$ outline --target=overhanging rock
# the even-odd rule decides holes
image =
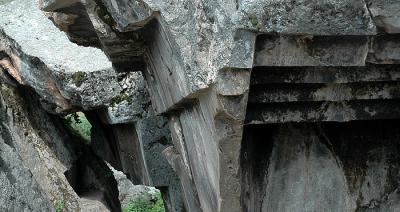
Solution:
[[[47,108],[55,112],[67,111],[75,107],[80,107],[86,109],[95,108],[103,105],[109,102],[113,96],[117,95],[121,89],[117,81],[115,72],[110,63],[101,51],[101,50],[90,47],[82,47],[70,42],[67,37],[54,26],[41,11],[37,9],[38,6],[34,0],[27,1],[21,0],[17,0],[0,7],[0,11],[3,15],[0,21],[0,52],[2,52],[2,65],[7,67],[7,63],[13,65],[8,70],[20,83],[32,87],[42,98],[44,102],[51,105]]]
[[[398,96],[399,37],[397,33],[398,19],[397,4],[378,1],[372,2],[359,0],[309,1],[304,0],[264,1],[160,1],[156,0],[124,1],[86,0],[82,3],[98,37],[101,47],[119,71],[142,71],[148,86],[148,91],[156,113],[168,115],[173,146],[164,151],[180,179],[187,211],[292,211],[298,206],[304,211],[325,210],[354,211],[369,208],[387,208],[394,212],[398,206],[391,201],[396,198],[397,183],[390,183],[387,190],[376,189],[368,192],[364,186],[370,184],[376,186],[398,175],[386,175],[384,169],[377,169],[367,161],[377,161],[371,152],[380,151],[374,144],[380,137],[370,131],[365,135],[369,145],[361,150],[370,153],[358,161],[338,148],[351,132],[343,131],[339,139],[329,130],[347,127],[355,130],[362,137],[360,129],[364,126],[369,129],[379,126],[379,133],[384,130],[379,120],[400,118]],[[397,130],[390,126],[389,132],[396,136],[385,139],[383,147],[396,146]],[[291,190],[308,195],[309,199],[290,193]],[[394,171],[398,169],[398,164],[389,162],[383,166],[392,166]],[[331,186],[326,187],[318,179],[327,179]],[[397,157],[388,151],[390,161]],[[296,172],[301,177],[301,181],[296,181]],[[264,130],[268,137],[262,139]],[[284,179],[281,184],[275,178]],[[336,122],[332,126],[325,122]],[[293,145],[294,138],[300,140]],[[316,187],[310,188],[309,181]],[[300,123],[293,127],[292,122]],[[293,174],[286,177],[287,171]]]

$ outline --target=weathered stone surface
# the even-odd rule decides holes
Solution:
[[[130,71],[144,69],[143,56],[145,51],[144,46],[143,36],[135,32],[130,32],[122,33],[115,29],[114,25],[116,24],[114,19],[108,12],[106,7],[98,0],[86,0],[82,2],[85,8],[86,8],[87,16],[92,24],[99,40],[100,45],[105,53],[119,71]]]
[[[117,180],[119,193],[119,197],[121,204],[122,208],[127,207],[130,202],[133,201],[137,200],[142,197],[146,195],[154,195],[158,192],[156,188],[142,185],[135,185],[128,179],[124,173],[116,170],[111,167],[110,167],[116,180]]]
[[[43,198],[44,195],[35,179],[30,172],[30,171],[25,168],[17,152],[13,147],[6,144],[2,136],[0,139],[0,145],[1,149],[0,154],[0,184],[1,182],[0,191],[1,189],[0,198],[0,209],[3,211],[51,211],[53,207],[49,201]]]
[[[398,94],[400,87],[398,80],[398,66],[394,65],[370,65],[365,67],[331,67],[327,68],[313,67],[262,67],[254,69],[252,78],[247,111],[246,123],[258,124],[273,123],[296,122],[308,122],[331,121],[344,122],[354,120],[387,119],[392,119],[396,118],[400,108],[397,102],[399,98]]]
[[[400,2],[396,0],[369,0],[365,1],[368,3],[368,8],[371,14],[373,19],[376,26],[379,27],[383,29],[388,33],[400,33]]]
[[[39,101],[39,96],[30,88],[18,85],[1,67],[0,82],[0,144],[2,148],[0,155],[0,172],[2,195],[0,195],[1,208],[5,211],[52,211],[57,208],[67,211],[96,211],[100,208],[108,210],[106,206],[100,207],[106,205],[118,210],[118,199],[113,203],[112,197],[108,196],[108,200],[104,204],[95,199],[89,199],[81,195],[80,190],[72,185],[70,179],[65,174],[78,163],[88,164],[92,171],[100,175],[95,176],[87,175],[79,175],[79,179],[82,184],[92,178],[92,186],[105,177],[104,170],[101,163],[88,152],[83,141],[71,135],[62,122],[61,118],[48,114],[42,107]],[[103,186],[103,192],[108,195],[112,189]],[[10,81],[14,82],[8,85],[3,83]],[[85,160],[77,159],[85,155]]]
[[[153,76],[155,82],[164,86],[180,84],[182,86],[174,86],[168,89],[173,91],[169,94],[163,93],[158,94],[153,98],[160,98],[161,105],[156,105],[156,111],[162,112],[175,106],[187,97],[193,93],[197,96],[199,91],[215,81],[215,77],[218,70],[224,67],[235,66],[246,68],[251,68],[255,34],[247,31],[229,27],[224,25],[233,26],[233,21],[220,19],[218,24],[214,24],[213,14],[208,14],[207,8],[200,3],[196,6],[191,3],[167,4],[160,2],[147,2],[137,1],[129,2],[121,1],[109,2],[91,1],[83,1],[100,41],[103,49],[114,65],[127,67],[127,65],[143,67],[143,55],[146,51],[145,42],[149,42],[154,50],[162,46],[166,52],[172,52],[172,59],[160,61],[159,55],[147,54],[146,58],[155,62],[153,67],[149,67],[149,75]],[[158,76],[162,67],[168,67],[170,73],[174,72],[183,83],[173,83],[172,76]],[[178,20],[172,17],[153,15],[162,10],[157,6],[164,7],[165,15],[175,15],[177,11],[186,13],[178,15]],[[212,35],[215,30],[215,41],[209,42],[204,38]],[[125,10],[124,5],[128,7],[139,6],[124,13],[120,12]],[[226,8],[218,3],[215,10],[222,11]],[[157,26],[164,23],[169,25],[153,31]],[[197,18],[184,19],[182,18],[194,14]],[[213,63],[208,63],[206,58],[215,58]],[[229,17],[231,10],[223,14]],[[196,19],[201,19],[203,23],[197,23]],[[123,31],[128,29],[137,31]],[[136,19],[136,15],[142,18]],[[196,29],[193,33],[191,29]],[[157,40],[156,42],[149,40]]]
[[[258,1],[221,2],[217,1],[179,2],[172,4],[162,1],[135,1],[131,3],[124,1],[119,1],[113,4],[105,2],[105,5],[119,30],[123,26],[142,22],[135,15],[146,20],[153,17],[148,10],[160,12],[160,16],[156,16],[157,21],[149,22],[150,32],[154,37],[150,39],[155,49],[164,49],[169,52],[173,52],[173,60],[157,60],[157,51],[150,51],[149,56],[151,65],[149,71],[157,83],[149,87],[154,87],[162,85],[167,86],[166,82],[173,86],[173,79],[168,78],[180,79],[183,85],[175,88],[170,86],[172,93],[151,94],[163,105],[157,105],[156,110],[160,112],[172,107],[183,99],[196,93],[215,81],[217,71],[225,67],[236,67],[247,68],[251,67],[251,63],[245,62],[252,58],[251,53],[253,49],[254,42],[247,33],[242,33],[241,29],[246,30],[257,30],[270,33],[320,35],[368,35],[375,34],[375,29],[364,1],[297,1],[295,5],[290,2]],[[162,66],[166,66],[176,77],[160,76]],[[126,13],[122,12],[123,5],[134,8]],[[135,9],[139,10],[146,11],[137,15]],[[362,59],[357,61],[355,65],[364,63]],[[159,91],[165,89],[153,88]],[[158,23],[164,27],[157,27]],[[205,58],[211,58],[210,62]]]
[[[176,175],[162,153],[164,149],[171,145],[170,132],[165,118],[161,116],[151,116],[139,120],[135,123],[115,124],[116,125],[103,124],[94,112],[93,113],[88,116],[93,124],[92,139],[91,144],[93,151],[110,163],[113,167],[126,173],[128,178],[136,185],[143,185],[157,187],[162,193],[166,208],[170,211],[184,211],[184,207],[182,199],[182,189]]]
[[[248,70],[238,69],[227,69],[220,72],[221,79],[216,86],[201,97],[199,101],[187,106],[187,108],[170,119],[170,124],[176,153],[172,155],[169,150],[169,160],[181,163],[175,166],[185,190],[186,203],[190,208],[200,204],[201,211],[242,211],[239,201],[239,196],[240,190],[238,165],[239,161],[240,144],[242,129],[245,113],[245,103],[247,99],[248,85],[250,78],[250,74]],[[236,80],[223,80],[234,76]],[[185,187],[190,187],[186,191]]]
[[[4,14],[0,21],[1,29],[0,38],[1,42],[0,47],[0,51],[4,52],[11,60],[23,84],[29,85],[34,88],[36,92],[40,94],[44,101],[55,104],[56,106],[55,111],[67,110],[74,106],[82,107],[87,109],[100,106],[108,102],[120,89],[117,82],[115,73],[107,59],[100,50],[89,47],[80,47],[69,42],[66,36],[55,27],[52,24],[37,7],[36,1],[32,0],[27,1],[17,0],[0,7],[0,12]]]
[[[2,194],[0,198],[2,210],[21,211],[53,211],[57,205],[62,205],[65,209],[73,211],[85,210],[88,211],[82,203],[80,198],[69,184],[63,173],[72,166],[78,155],[73,151],[73,139],[67,135],[60,120],[50,116],[43,110],[35,94],[28,90],[21,91],[21,88],[13,88],[1,83],[1,101],[0,105],[1,109],[1,130],[0,137],[2,148],[0,159],[1,163],[0,167],[1,171],[2,180],[1,184]]]
[[[40,108],[38,100],[33,97],[32,93],[25,91],[25,94],[19,90],[1,83],[1,127],[2,153],[0,160],[2,163],[1,168],[6,181],[1,182],[4,196],[1,197],[4,204],[0,204],[6,210],[11,209],[15,211],[27,210],[40,211],[51,211],[55,205],[64,202],[65,206],[70,208],[80,210],[79,198],[69,185],[68,182],[63,174],[75,159],[76,155],[70,151],[71,146],[68,146],[68,139],[64,138],[62,132],[55,127],[52,118]]]
[[[132,1],[125,0],[119,1],[111,1],[101,0],[110,12],[117,25],[116,28],[121,31],[130,31],[142,28],[150,21],[155,17],[156,13],[148,6],[146,2],[142,1],[136,1],[138,0]]]
[[[289,34],[327,35],[366,35],[375,33],[375,27],[372,21],[367,8],[365,2],[360,0],[337,0],[333,1],[323,0],[322,1],[314,0],[310,1],[306,0],[299,0],[295,1],[285,0],[281,1],[271,0],[264,1],[260,0],[253,1],[249,0],[243,0],[238,4],[238,9],[241,13],[241,21],[247,24],[246,27],[258,29],[263,32]]]
[[[246,194],[243,199],[247,211],[313,211],[317,210],[332,211],[394,211],[398,208],[397,197],[398,182],[389,180],[399,174],[397,158],[398,145],[396,141],[399,131],[393,125],[396,121],[390,122],[381,121],[377,122],[357,122],[341,124],[337,123],[329,123],[320,125],[304,124],[271,125],[267,127],[260,126],[256,127],[249,126],[245,131],[245,144],[243,153],[244,159],[242,179]]]
[[[148,116],[150,111],[152,111],[150,99],[146,88],[144,79],[141,72],[131,72],[129,73],[119,73],[118,76],[120,85],[122,89],[119,95],[114,96],[111,100],[110,105],[102,113],[102,121],[109,124],[113,124],[130,123],[135,122],[139,120]]]
[[[260,170],[254,169],[255,181],[264,180],[259,186],[263,185],[261,188],[251,187],[256,191],[266,192],[264,197],[258,196],[255,198],[261,198],[253,205],[249,202],[247,203],[248,211],[292,211],[296,210],[301,211],[326,210],[331,211],[354,211],[354,205],[345,200],[350,199],[345,177],[335,159],[335,155],[320,141],[315,133],[311,132],[307,135],[302,135],[303,131],[292,129],[288,127],[287,133],[278,131],[274,138],[272,152],[268,152],[264,160],[270,157],[270,161],[266,167],[260,167]],[[253,136],[255,149],[247,154],[251,157],[260,157],[256,154],[263,151],[271,151],[271,149],[264,149],[272,144],[263,145],[256,137]],[[248,176],[248,185],[253,186],[250,180],[252,176]],[[286,198],[291,201],[281,201]],[[263,176],[263,171],[268,174]],[[249,163],[255,163],[249,160]]]
[[[257,38],[257,45],[254,58],[255,56],[254,66],[363,66],[368,53],[368,38],[363,36],[326,37],[322,36],[321,37],[293,36],[280,36],[262,35]]]
[[[172,141],[160,139],[158,134],[167,126],[153,117],[135,120],[136,133],[128,131],[134,124],[120,124],[103,131],[103,138],[111,134],[117,139],[107,141],[113,152],[109,158],[123,158],[120,166],[136,180],[171,189],[171,181],[161,178],[160,171],[170,173],[161,154],[162,150],[179,178],[186,210],[219,212],[244,211],[344,211],[393,210],[397,207],[396,180],[398,164],[389,161],[397,159],[397,147],[392,145],[398,134],[391,124],[379,126],[379,120],[398,119],[400,115],[398,72],[397,34],[376,34],[376,27],[394,30],[393,14],[388,2],[376,1],[368,4],[361,0],[311,0],[279,1],[269,0],[209,1],[163,1],[157,0],[127,1],[86,0],[82,2],[98,37],[101,47],[119,72],[141,71],[148,86],[148,92],[156,113],[167,115]],[[393,134],[392,140],[373,134],[373,128],[368,123],[377,123],[377,129],[391,129],[385,133]],[[112,121],[110,117],[105,123],[121,123],[128,119],[125,110],[131,107],[122,102],[122,110],[116,110],[114,115],[122,114],[123,119]],[[336,122],[337,129],[320,129],[326,122]],[[287,122],[318,122],[311,124],[300,124],[298,129]],[[392,150],[375,150],[374,141]],[[386,159],[379,158],[373,151],[389,153]],[[176,193],[164,190],[162,195],[176,197]],[[351,146],[355,141],[366,144],[364,149],[357,145]],[[251,131],[249,139],[246,130],[253,127],[260,131]],[[374,13],[377,7],[386,12]],[[369,132],[362,133],[363,123]],[[354,129],[355,136],[345,128]],[[250,79],[251,71],[257,79]],[[281,123],[276,129],[274,123]],[[128,159],[130,153],[135,159]]]
[[[179,178],[180,183],[183,189],[183,197],[186,211],[192,211],[194,212],[201,211],[200,205],[197,193],[195,189],[195,185],[193,181],[193,179],[191,175],[191,171],[187,170],[187,164],[184,164],[182,157],[175,149],[174,147],[170,146],[163,151],[163,153],[173,168]]]
[[[161,116],[153,116],[139,121],[136,125],[136,129],[143,153],[142,153],[145,161],[147,170],[150,178],[150,185],[160,189],[165,198],[166,207],[168,211],[184,211],[182,188],[176,175],[172,168],[168,163],[162,152],[168,147],[172,145],[171,141],[170,132],[167,120]]]
[[[361,67],[258,67],[252,70],[251,85],[274,84],[278,85],[283,84],[293,84],[297,85],[306,84],[340,84],[347,83],[366,82],[370,83],[379,82],[395,82],[400,80],[400,73],[397,65],[370,65]]]
[[[400,99],[400,82],[381,82],[377,83],[358,83],[332,84],[294,85],[282,84],[284,85],[277,84],[261,85],[254,88],[255,91],[249,96],[249,103],[268,103],[308,101],[331,102],[358,100],[375,100],[396,99]]]
[[[326,121],[345,122],[356,120],[395,119],[399,118],[400,107],[398,104],[398,100],[376,101],[351,101],[329,102],[299,102],[259,105],[255,104],[248,107],[249,111],[246,118],[246,124],[265,124],[274,123],[297,122],[322,122]]]
[[[58,12],[50,12],[52,13],[45,12],[45,14],[61,31],[65,32],[69,39],[73,42],[83,46],[91,46],[96,47],[100,46],[100,43],[94,28],[86,12],[85,8],[82,4],[77,2],[66,7],[61,8],[56,10]]]
[[[372,42],[372,46],[369,53],[367,58],[367,62],[377,64],[399,64],[400,62],[400,35],[381,35],[373,38]]]

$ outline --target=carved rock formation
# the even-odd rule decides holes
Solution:
[[[325,0],[234,0],[227,1],[215,0],[178,1],[167,0],[82,0],[78,1],[52,0],[39,0],[39,6],[45,13],[39,12],[34,0],[16,0],[0,9],[9,19],[0,20],[0,49],[1,63],[13,83],[31,87],[40,98],[46,111],[58,114],[79,110],[84,110],[93,126],[90,151],[125,173],[134,184],[152,185],[162,190],[167,211],[204,211],[209,212],[258,211],[399,211],[398,180],[400,172],[397,123],[400,117],[400,105],[398,98],[400,87],[400,5],[399,1]],[[23,28],[31,30],[32,37],[23,36]],[[50,56],[42,47],[46,46],[54,51]],[[100,48],[108,58],[101,55]]]

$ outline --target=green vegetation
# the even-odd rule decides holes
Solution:
[[[120,103],[124,101],[127,101],[129,104],[132,103],[132,99],[127,93],[123,93],[119,95],[112,98],[111,101],[111,106],[113,107]]]
[[[0,5],[2,5],[10,2],[14,0],[0,0]]]
[[[78,87],[80,87],[84,81],[85,77],[85,73],[80,71],[79,71],[75,73],[74,73],[72,77],[75,85]]]
[[[61,202],[57,202],[55,206],[56,212],[63,212],[65,207],[64,201],[59,201]]]
[[[256,15],[253,14],[249,16],[249,19],[251,23],[254,27],[257,27],[259,23]]]
[[[160,193],[155,194],[157,195],[145,195],[135,200],[130,202],[126,207],[121,210],[124,212],[165,212],[164,205]]]
[[[82,112],[76,112],[78,113],[73,113],[68,115],[64,118],[64,122],[67,127],[73,134],[86,140],[86,141],[90,141],[91,139],[91,129],[92,127],[90,123]]]

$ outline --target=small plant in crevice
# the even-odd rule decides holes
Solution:
[[[74,135],[79,137],[87,141],[91,141],[91,129],[92,127],[90,123],[82,112],[77,112],[68,115],[64,117],[64,123],[67,127]]]
[[[56,203],[55,208],[56,212],[63,212],[65,208],[65,204],[64,201],[60,201]]]
[[[80,71],[79,71],[75,73],[74,73],[72,77],[73,80],[75,85],[78,87],[80,87],[84,81],[85,79],[85,73]]]
[[[132,103],[132,98],[129,94],[125,93],[121,93],[120,95],[114,96],[111,100],[111,106],[114,107],[124,101],[127,101],[129,105],[130,104]]]
[[[254,26],[252,27],[257,27],[259,23],[257,16],[255,14],[251,14],[250,16],[249,14],[249,19],[250,23]]]
[[[121,210],[124,212],[165,212],[165,210],[163,202],[161,195],[159,192],[154,195],[148,194],[142,196],[128,203],[128,205]]]

